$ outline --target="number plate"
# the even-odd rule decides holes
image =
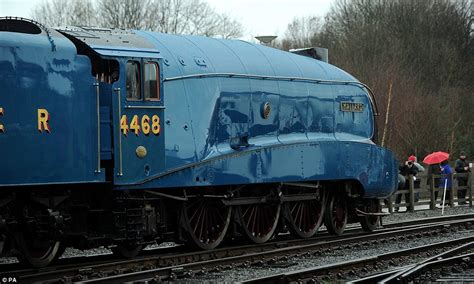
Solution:
[[[364,104],[362,103],[346,102],[342,102],[340,103],[341,109],[341,111],[348,112],[363,112],[364,110]]]

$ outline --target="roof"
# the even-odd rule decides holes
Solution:
[[[112,56],[143,57],[158,57],[159,52],[154,45],[145,38],[136,34],[133,30],[100,28],[82,27],[68,27],[55,28],[56,30],[62,33],[73,37],[81,41],[91,47],[95,51],[101,55]]]

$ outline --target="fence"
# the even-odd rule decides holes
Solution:
[[[417,174],[416,179],[420,181],[420,186],[415,188],[415,178],[411,174],[406,182],[410,185],[408,189],[398,190],[389,198],[387,205],[390,213],[401,207],[407,207],[409,212],[413,212],[416,205],[429,205],[430,210],[436,209],[436,195],[438,195],[438,201],[442,203],[444,187],[438,187],[438,181],[443,175],[429,175],[424,172]],[[466,173],[455,173],[448,176],[451,180],[452,190],[448,190],[446,193],[446,204],[453,208],[455,200],[459,202],[457,195],[459,190],[466,190],[466,195],[464,200],[468,202],[471,208],[473,205],[474,181],[474,172]],[[396,204],[394,201],[398,195],[402,195],[402,200],[405,199],[403,203]],[[467,178],[467,185],[459,186],[459,178]],[[409,194],[409,202],[407,203],[405,198],[403,198],[405,194]],[[419,200],[415,200],[415,196],[420,195]],[[427,199],[428,196],[430,201],[422,201]],[[440,194],[436,194],[437,191]]]

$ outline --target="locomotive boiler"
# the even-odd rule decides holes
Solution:
[[[22,262],[38,267],[46,266],[57,258],[69,246],[81,249],[104,246],[125,257],[133,257],[147,244],[167,241],[184,242],[201,249],[213,249],[226,238],[245,238],[254,243],[264,243],[279,232],[288,230],[300,238],[311,238],[323,223],[332,234],[341,234],[348,222],[359,222],[366,231],[375,229],[382,214],[379,201],[392,193],[397,183],[397,163],[391,151],[375,145],[375,116],[377,112],[374,98],[369,88],[344,71],[323,61],[239,40],[226,40],[196,36],[183,36],[132,30],[70,27],[53,29],[28,19],[5,17],[0,19],[0,248],[3,254],[15,252]]]

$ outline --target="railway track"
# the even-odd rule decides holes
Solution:
[[[418,225],[419,224],[457,220],[474,218],[474,213],[472,214],[453,215],[407,220],[400,222],[385,223],[378,231],[384,229],[399,228]],[[103,254],[98,254],[60,258],[61,267],[85,264],[103,263],[122,260],[109,253],[101,253]],[[327,239],[334,239],[335,237],[327,233],[324,228],[315,237],[307,239],[294,239],[294,237],[288,233],[280,234],[277,240],[270,241],[259,245],[258,248],[266,246],[271,247],[282,242],[309,243],[317,241],[323,241]],[[174,245],[174,246],[146,249],[141,252],[141,256],[147,256],[158,255],[181,252],[189,252],[189,250],[186,246],[179,244]],[[0,273],[7,271],[31,271],[29,270],[22,270],[22,266],[17,262],[0,264]],[[366,233],[358,226],[346,228],[343,237],[350,236],[357,234],[361,234]],[[238,245],[238,242],[233,242],[226,244],[233,246]],[[252,247],[255,245],[246,246],[246,248]]]
[[[467,242],[469,243],[459,245],[416,263],[401,267],[384,271],[364,277],[348,283],[404,283],[416,281],[420,282],[433,282],[437,281],[448,282],[470,282],[474,281],[474,273],[464,273],[466,269],[474,272],[474,242]],[[452,242],[457,243],[457,240]]]
[[[243,283],[275,283],[306,282],[310,281],[314,283],[331,280],[335,276],[339,279],[350,279],[351,275],[355,274],[357,270],[365,271],[386,265],[397,260],[404,262],[409,258],[426,256],[433,252],[448,249],[448,251],[438,254],[416,264],[381,272],[381,273],[350,282],[351,283],[406,283],[412,281],[428,268],[437,267],[441,267],[447,264],[460,263],[464,263],[467,265],[472,265],[474,258],[474,237],[468,237],[421,246],[359,259],[306,269],[243,281]],[[454,253],[462,253],[461,255],[451,256]]]
[[[239,245],[208,251],[195,251],[191,252],[175,251],[171,248],[161,251],[149,252],[150,255],[142,256],[133,260],[120,260],[108,259],[98,260],[90,257],[91,262],[70,263],[39,270],[8,270],[5,275],[14,276],[23,282],[60,282],[65,283],[77,281],[111,283],[140,280],[169,280],[187,277],[199,274],[245,266],[276,265],[281,261],[299,255],[305,255],[346,248],[352,246],[366,246],[382,242],[386,242],[391,238],[409,237],[416,238],[437,234],[444,230],[455,227],[471,226],[474,221],[474,214],[467,214],[463,216],[448,216],[441,218],[422,219],[384,225],[384,228],[370,234],[363,233],[358,229],[349,230],[348,234],[338,237],[323,235],[319,237],[305,240],[279,240],[260,245]]]

